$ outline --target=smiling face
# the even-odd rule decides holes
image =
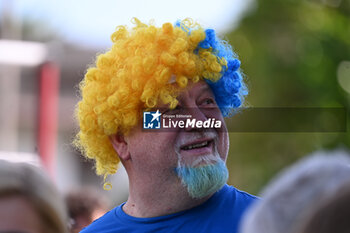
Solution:
[[[143,131],[140,124],[129,135],[125,137],[130,155],[130,159],[133,172],[140,174],[144,182],[154,182],[158,179],[159,182],[174,182],[174,180],[179,180],[175,170],[180,166],[185,167],[199,167],[205,165],[216,163],[220,160],[223,164],[226,160],[229,146],[227,129],[222,115],[220,110],[216,104],[214,96],[210,88],[206,82],[202,81],[191,85],[179,95],[178,99],[179,103],[176,109],[170,110],[162,111],[162,115],[190,115],[197,121],[205,121],[209,119],[221,121],[221,128],[216,128],[206,129],[194,127],[195,128],[183,128],[163,129],[147,131]]]

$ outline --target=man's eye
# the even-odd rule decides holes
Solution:
[[[207,99],[205,99],[202,103],[202,104],[207,105],[215,103],[213,99],[209,98]]]

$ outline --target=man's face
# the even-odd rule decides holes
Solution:
[[[144,176],[144,182],[157,182],[153,177],[158,177],[161,182],[170,182],[179,181],[179,169],[184,168],[203,168],[203,166],[215,164],[220,161],[220,169],[223,167],[227,157],[229,145],[227,129],[222,115],[220,110],[216,104],[214,96],[208,84],[203,81],[191,85],[177,97],[179,103],[176,109],[163,111],[162,112],[164,120],[164,115],[190,115],[198,121],[205,121],[210,118],[221,122],[221,128],[211,128],[207,129],[199,128],[181,128],[165,129],[143,130],[141,125],[137,126],[129,135],[125,137],[130,152],[133,168]],[[173,123],[179,118],[172,118]],[[180,182],[184,183],[184,179]]]

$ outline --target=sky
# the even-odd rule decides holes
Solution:
[[[56,30],[62,37],[71,42],[80,44],[84,46],[104,47],[110,45],[110,36],[118,25],[126,25],[131,26],[131,18],[136,17],[142,21],[147,23],[154,18],[156,26],[160,26],[165,22],[174,22],[179,19],[183,19],[189,17],[197,21],[205,27],[212,27],[222,34],[235,27],[244,13],[249,10],[253,0],[181,0],[174,1],[158,0],[84,0],[0,0],[0,15],[5,6],[10,4],[14,16],[21,18],[30,18],[34,20],[41,21],[45,23]]]

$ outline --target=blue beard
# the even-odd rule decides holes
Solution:
[[[176,169],[177,174],[181,180],[182,184],[186,187],[189,194],[192,198],[202,198],[207,196],[217,191],[222,188],[227,181],[228,177],[228,170],[224,162],[220,159],[213,164],[209,164],[201,165],[197,167],[185,166],[178,166]]]

